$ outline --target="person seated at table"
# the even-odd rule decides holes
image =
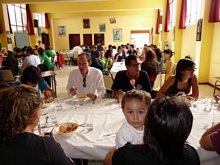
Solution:
[[[173,54],[175,54],[175,52],[174,52],[170,49],[165,49],[163,53],[164,53],[164,63],[165,75],[166,73],[165,78],[166,81],[171,75],[172,77],[175,67],[175,63],[173,59],[172,60]]]
[[[121,62],[125,61],[126,56],[124,52],[123,51],[122,47],[120,46],[119,45],[118,50],[114,57],[114,62]]]
[[[200,140],[200,142],[199,142],[202,148],[209,151],[216,151],[220,156],[220,123],[216,124],[210,128],[205,131]]]
[[[134,49],[134,45],[132,44],[131,43],[130,48],[127,52],[128,55],[137,55],[137,51]]]
[[[18,62],[15,58],[13,54],[13,52],[9,51],[8,50],[8,55],[4,61],[2,62],[2,66],[6,66],[10,67],[11,70],[14,76],[18,74]]]
[[[156,55],[154,51],[153,50],[149,50],[146,54],[145,62],[144,60],[141,64],[141,70],[145,70],[148,74],[151,84],[152,88],[153,87],[155,79],[156,79],[158,71],[158,65],[155,59],[154,58]]]
[[[168,96],[174,95],[178,95],[178,92],[183,92],[188,95],[193,97],[196,99],[198,99],[199,95],[199,90],[197,77],[194,73],[195,69],[195,64],[191,59],[185,58],[180,60],[179,60],[178,64],[177,62],[176,72],[175,76],[172,76],[167,80],[165,82],[162,86],[160,90],[158,92],[156,97],[158,98],[165,95],[170,95]],[[189,94],[191,89],[192,87],[192,91],[191,94]]]
[[[144,127],[145,117],[148,109],[151,103],[151,98],[150,94],[143,90],[139,90],[133,89],[131,90],[126,92],[122,99],[122,109],[126,120],[123,124],[119,130],[116,135],[116,148],[119,148],[123,146],[128,142],[132,144],[143,144],[143,137]]]
[[[92,62],[90,66],[93,67],[94,67],[101,70],[103,72],[104,71],[104,67],[102,61],[101,60],[101,56],[99,51],[98,51],[96,46],[94,44],[92,47],[91,56],[91,60]]]
[[[25,57],[20,71],[21,74],[23,70],[29,66],[32,66],[30,65],[37,67],[40,63],[40,58],[38,56],[34,55],[34,53],[32,47],[28,46],[25,51],[26,51],[26,57]]]
[[[40,116],[42,101],[38,92],[31,87],[26,85],[22,85],[17,87],[5,89],[0,94],[0,121],[1,119],[0,128],[0,156],[1,164],[30,164],[34,165],[43,164],[70,165],[70,164],[74,165],[75,163],[68,158],[65,154],[59,143],[56,142],[54,138],[50,137],[44,137],[34,134],[34,129],[37,125],[40,119]]]
[[[104,83],[103,76],[102,72],[100,70],[93,67],[90,67],[91,63],[91,56],[88,54],[84,52],[78,55],[78,69],[74,69],[69,75],[68,83],[66,88],[70,95],[74,95],[78,93],[81,94],[87,94],[87,95],[90,99],[94,101],[97,98],[102,98],[104,95],[106,90],[105,87]]]
[[[40,94],[42,90],[44,95],[47,98],[53,96],[54,96],[55,93],[54,92],[49,86],[46,82],[41,76],[41,72],[40,69],[34,66],[30,66],[26,68],[25,68],[20,77],[19,76],[19,81],[14,82],[13,86],[18,86],[22,84],[26,84],[35,88]]]
[[[50,46],[46,46],[46,50],[45,53],[47,56],[52,58],[51,62],[52,61],[53,61],[55,54],[52,50]]]
[[[105,159],[106,165],[112,162],[113,165],[140,165],[153,164],[158,165],[162,164],[195,165],[199,165],[200,161],[199,157],[196,151],[193,147],[185,143],[191,131],[193,122],[193,117],[191,112],[189,108],[182,100],[177,97],[170,97],[166,96],[155,100],[150,106],[146,116],[144,128],[144,144],[135,145],[128,143],[115,151],[113,149],[107,154]]]
[[[47,55],[45,53],[43,48],[39,47],[37,50],[37,52],[39,55],[40,61],[41,59],[41,64],[44,64],[48,66],[49,70],[53,70],[52,62],[51,61]]]
[[[147,92],[151,93],[151,86],[150,81],[148,75],[146,71],[139,70],[139,66],[140,64],[138,63],[137,56],[135,55],[129,55],[125,60],[125,65],[127,69],[127,70],[117,72],[117,73],[113,82],[112,87],[111,89],[113,90],[112,95],[112,97],[117,98],[119,98],[119,95],[123,95],[123,92],[125,92],[134,88],[138,89],[142,89],[146,91]],[[130,84],[133,82],[135,84]]]

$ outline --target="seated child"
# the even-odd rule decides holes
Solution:
[[[150,94],[143,90],[139,90],[133,89],[134,90],[127,91],[123,97],[122,100],[122,107],[126,120],[123,124],[119,130],[116,135],[116,148],[119,148],[123,146],[128,142],[132,143],[133,144],[142,144],[143,142],[143,137],[145,118],[146,114],[151,103],[151,98]]]

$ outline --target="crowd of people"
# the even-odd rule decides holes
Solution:
[[[181,92],[198,100],[199,96],[198,80],[194,73],[196,64],[189,57],[179,60],[176,65],[173,59],[174,52],[168,48],[162,52],[154,44],[150,47],[145,45],[141,53],[135,49],[134,45],[120,45],[117,50],[115,46],[109,45],[106,51],[100,46],[92,46],[91,51],[87,45],[84,50],[81,46],[73,47],[73,52],[78,51],[77,68],[70,73],[66,88],[69,96],[73,96],[77,94],[85,94],[93,101],[104,97],[106,91],[103,76],[109,72],[114,62],[124,62],[126,70],[117,72],[112,85],[112,97],[118,99],[122,97],[121,105],[123,113],[126,119],[116,135],[116,146],[109,151],[104,161],[106,165],[139,164],[184,164],[200,165],[199,157],[195,149],[185,142],[192,130],[193,120],[193,116],[188,106],[183,100],[176,96]],[[25,48],[25,55],[21,54],[19,47],[13,52],[8,51],[8,58],[1,63],[5,65],[9,64],[14,74],[18,74],[18,62],[22,60],[19,80],[10,86],[5,83],[0,83],[0,154],[0,160],[6,160],[4,164],[43,164],[43,162],[49,164],[75,164],[72,160],[67,157],[59,144],[52,138],[35,135],[33,131],[40,119],[40,114],[42,102],[40,95],[42,92],[46,98],[54,96],[54,92],[46,81],[41,76],[41,71],[49,70],[53,69],[52,62],[56,55],[49,46],[46,50],[39,47],[32,49],[30,46]],[[220,155],[220,123],[205,131],[200,140],[201,147],[207,150],[214,150]],[[152,88],[157,75],[159,72],[166,72],[166,80],[158,92],[154,101],[152,103]],[[9,159],[15,153],[19,154],[13,159]],[[24,156],[29,155],[29,159],[20,159]],[[219,101],[220,97],[215,96]]]

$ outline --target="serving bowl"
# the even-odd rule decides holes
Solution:
[[[60,135],[66,137],[70,137],[78,127],[79,126],[75,123],[69,122],[65,122],[67,123],[61,123],[55,126],[54,131]]]

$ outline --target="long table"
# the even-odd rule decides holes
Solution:
[[[103,160],[106,154],[115,144],[115,134],[125,120],[125,119],[120,106],[115,99],[104,99],[96,100],[94,105],[90,99],[85,100],[84,104],[76,109],[74,109],[73,103],[71,98],[62,100],[62,110],[57,112],[57,117],[58,123],[67,122],[74,122],[80,125],[84,123],[86,118],[92,118],[93,130],[89,132],[84,132],[84,127],[79,126],[71,137],[63,137],[55,133],[56,140],[60,143],[66,154],[70,157],[75,158],[95,160]],[[204,108],[205,106],[204,101],[200,100],[194,103],[190,108],[193,114],[194,118],[193,127],[190,135],[187,140],[189,144],[195,147],[200,157],[201,163],[202,165],[213,164],[213,165],[220,164],[220,157],[214,152],[206,151],[199,146],[199,140],[204,132],[207,128],[212,126],[213,122],[219,121],[220,117],[220,108],[216,105],[213,106],[211,111],[205,111]],[[43,115],[41,118],[41,124],[45,123],[45,118]],[[55,102],[49,109],[54,108]]]

